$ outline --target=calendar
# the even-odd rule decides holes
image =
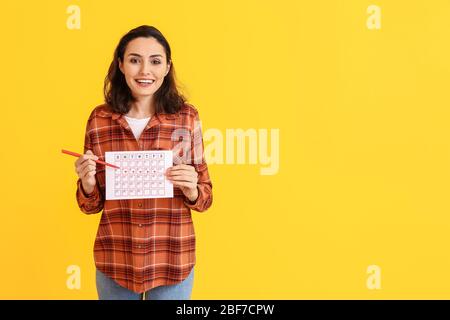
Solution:
[[[159,150],[157,151],[139,151],[105,152],[105,161],[116,166],[120,167],[120,169],[105,166],[106,191],[105,194],[106,200],[125,199],[162,198],[173,198],[173,185],[165,176],[165,172],[168,168],[173,166],[173,151]]]

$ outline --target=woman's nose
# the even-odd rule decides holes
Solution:
[[[141,73],[145,74],[149,74],[150,68],[151,66],[149,62],[144,62],[142,65],[141,69]]]

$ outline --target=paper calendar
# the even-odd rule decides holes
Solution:
[[[137,151],[115,152],[105,152],[105,161],[121,168],[117,169],[105,165],[106,190],[105,194],[106,200],[123,199],[162,198],[173,198],[173,185],[165,176],[165,172],[168,168],[173,166],[173,151],[160,150],[156,151]]]

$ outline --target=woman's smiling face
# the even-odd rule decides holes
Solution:
[[[154,38],[139,37],[130,41],[127,46],[124,55],[124,59],[123,64],[119,59],[119,67],[125,77],[127,83],[134,97],[140,97],[153,95],[160,87],[170,69],[170,63],[167,64],[165,51],[163,46]]]

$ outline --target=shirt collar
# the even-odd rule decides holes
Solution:
[[[106,108],[101,108],[98,113],[98,116],[103,117],[110,117],[113,119],[111,120],[116,120],[122,117],[124,115],[112,111],[108,105]],[[156,118],[161,122],[163,122],[177,119],[180,115],[179,112],[173,114],[161,112],[162,113],[155,113]]]
[[[117,113],[112,111],[109,105],[106,104],[97,111],[97,115],[101,117],[111,117],[111,119],[115,121],[122,127],[127,130],[131,131],[129,124],[123,116],[123,114]],[[174,114],[164,113],[155,113],[155,116],[152,117],[146,126],[144,130],[145,130],[159,124],[164,123],[172,123],[172,121],[176,119],[180,116],[180,112]]]

